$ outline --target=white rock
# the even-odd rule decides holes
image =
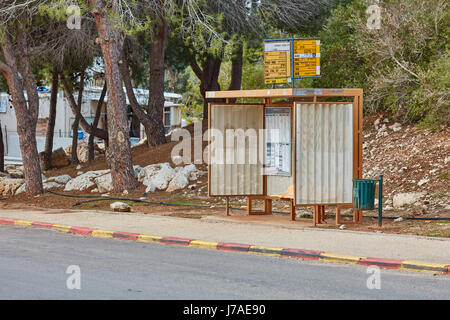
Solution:
[[[151,192],[155,192],[156,190],[156,185],[152,184],[149,184],[146,189],[145,192],[147,193]]]
[[[380,118],[377,118],[374,123],[375,128],[378,129],[378,125],[380,124],[381,120]]]
[[[78,170],[82,169],[82,165],[80,164],[78,164],[76,168],[76,170]]]
[[[422,179],[418,182],[418,186],[421,186],[429,182],[429,179],[423,178],[425,179]]]
[[[388,127],[395,132],[399,131],[400,129],[401,131],[401,124],[399,123],[395,123],[392,125]]]
[[[0,181],[0,191],[2,195],[14,195],[19,188],[25,183],[24,179],[4,178],[3,177]]]
[[[402,222],[404,219],[401,217],[400,217],[396,219],[395,218],[394,222]]]
[[[114,211],[123,212],[129,212],[130,210],[130,206],[128,204],[121,202],[115,202],[111,204],[110,203],[110,208],[114,210]]]
[[[134,165],[133,167],[135,174],[136,177],[138,177],[143,168],[142,167],[138,165]]]
[[[123,190],[122,194],[124,195],[128,195],[129,194],[128,190]]]
[[[177,173],[183,169],[182,167],[175,167],[174,169],[176,173]]]
[[[195,170],[190,173],[189,180],[191,181],[195,181],[197,180],[202,176],[208,173],[206,171],[202,171],[202,170],[197,169]]]
[[[403,167],[399,169],[398,172],[399,173],[401,174],[402,173],[406,170],[407,170],[407,167]]]
[[[165,191],[170,192],[177,190],[182,189],[183,189],[189,184],[189,180],[186,174],[183,173],[182,170],[180,170],[171,181],[168,186],[167,190]]]
[[[100,191],[96,188],[95,188],[91,190],[91,193],[97,193]]]
[[[16,190],[15,195],[17,195],[23,193],[26,191],[26,183],[24,183]]]
[[[449,162],[450,162],[450,156],[449,156],[445,158],[444,161],[445,164]]]
[[[88,162],[89,158],[89,150],[87,142],[82,144],[78,145],[77,152],[78,160],[83,163],[84,163]]]
[[[43,183],[43,186],[44,190],[48,190],[56,188],[59,188],[64,186],[63,184],[59,184],[55,182],[51,181],[52,182],[47,182]]]
[[[105,143],[97,143],[97,146],[100,150],[105,151],[106,149]]]
[[[95,183],[99,192],[103,193],[105,192],[109,192],[113,190],[112,177],[111,173],[110,173],[103,175],[96,178],[94,180]]]
[[[11,178],[16,179],[23,179],[24,177],[24,172],[22,170],[14,169],[10,169],[6,171],[9,175]]]
[[[96,171],[89,171],[74,178],[69,181],[66,185],[64,191],[72,191],[74,190],[83,191],[95,185],[94,179],[98,177],[109,173],[110,170],[100,170]]]
[[[169,163],[158,163],[160,164],[155,164],[149,165],[141,169],[141,170],[138,175],[138,180],[139,182],[143,182],[145,178],[149,178],[156,174],[161,168],[164,165],[169,165],[170,167]]]
[[[45,180],[45,182],[49,182],[53,181],[59,184],[65,184],[69,182],[72,179],[70,175],[64,174],[66,175],[54,176],[56,177],[51,177]]]
[[[340,226],[339,229],[343,230],[347,228],[346,227],[344,224]]]
[[[156,186],[157,189],[162,190],[166,189],[169,183],[175,176],[176,172],[170,165],[167,161],[166,163],[162,163],[152,167],[148,168],[148,166],[143,169],[145,175],[142,181],[144,185],[148,186],[152,184]],[[158,168],[159,165],[159,170]]]
[[[412,204],[417,201],[426,194],[423,192],[411,192],[409,193],[401,193],[394,195],[393,200],[393,207],[395,208],[399,208],[404,206],[405,205]]]
[[[168,187],[166,191],[171,192],[176,190],[183,189],[189,184],[189,178],[191,174],[192,173],[197,170],[195,165],[194,164],[190,164],[183,167],[177,167],[176,173],[175,177],[171,180]]]

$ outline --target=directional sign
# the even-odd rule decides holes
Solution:
[[[293,78],[310,77],[316,77],[320,76],[320,40],[315,39],[313,40],[293,39]]]
[[[282,83],[286,83],[291,80],[291,41],[275,40],[277,41],[266,41],[264,44],[264,75],[266,84]]]

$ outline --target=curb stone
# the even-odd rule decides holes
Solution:
[[[131,241],[161,243],[168,245],[177,245],[218,250],[241,252],[273,256],[286,257],[335,263],[354,264],[369,266],[374,265],[386,269],[399,269],[411,271],[430,272],[450,275],[450,264],[444,264],[410,260],[396,260],[354,256],[302,249],[268,247],[264,246],[253,245],[234,243],[229,243],[172,237],[168,237],[116,231],[88,228],[26,220],[6,218],[0,218],[0,225],[7,225],[47,229],[51,229],[56,231],[92,237],[107,238],[112,238]]]

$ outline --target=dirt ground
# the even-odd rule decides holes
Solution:
[[[184,193],[183,191],[169,194],[163,191],[152,193],[151,196],[143,197],[144,187],[138,189],[125,196],[121,194],[110,194],[110,197],[120,198],[131,206],[131,212],[196,219],[207,217],[215,217],[227,220],[259,223],[261,219],[269,223],[283,225],[284,219],[287,223],[290,220],[288,202],[274,201],[273,205],[274,215],[252,216],[247,215],[245,198],[232,198],[230,204],[232,208],[230,217],[226,217],[225,204],[225,198],[209,198],[205,196],[193,197]],[[382,228],[378,227],[376,218],[364,218],[362,224],[351,224],[351,211],[342,210],[343,217],[342,222],[347,230],[390,233],[440,237],[450,237],[450,220],[433,221],[407,220],[413,216],[409,210],[397,211],[393,212],[389,211],[384,212],[384,217],[404,217],[404,221],[396,222],[392,219],[384,219]],[[70,196],[66,197],[49,193],[33,198],[29,198],[25,195],[21,195],[0,201],[0,209],[52,208],[62,210],[55,212],[62,214],[70,209],[111,211],[109,205],[116,200],[91,201],[101,198],[88,193],[67,193],[61,190],[55,190],[58,194]],[[298,227],[312,227],[312,208],[296,208]],[[325,228],[338,229],[341,225],[335,225],[334,216],[334,208],[330,206],[326,208],[327,219],[325,224],[320,225],[316,228]],[[363,215],[376,217],[376,211],[368,211]],[[254,206],[258,209],[262,209],[262,202],[254,201]],[[153,203],[141,203],[130,200],[144,199]],[[447,212],[439,216],[450,218],[450,214]],[[89,199],[81,198],[84,196],[93,197]],[[171,205],[162,205],[161,201]]]

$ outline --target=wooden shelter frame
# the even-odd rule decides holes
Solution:
[[[248,215],[268,214],[272,214],[272,200],[279,200],[288,201],[290,204],[290,214],[291,220],[295,220],[295,206],[313,206],[313,224],[317,225],[325,222],[325,205],[332,205],[336,207],[335,224],[341,224],[341,210],[345,208],[353,208],[353,203],[301,204],[296,204],[296,164],[297,166],[296,133],[297,118],[296,111],[296,103],[303,102],[309,104],[317,104],[340,103],[338,102],[329,102],[328,99],[347,99],[346,103],[353,103],[353,166],[352,179],[361,179],[363,170],[363,156],[362,135],[363,113],[363,89],[305,89],[287,88],[282,89],[243,90],[227,91],[212,91],[206,92],[206,99],[222,100],[223,102],[208,103],[209,112],[208,127],[211,128],[212,124],[212,119],[211,107],[216,105],[220,106],[227,105],[245,106],[246,104],[251,105],[262,105],[265,107],[291,107],[293,112],[292,131],[292,145],[294,149],[294,158],[292,159],[294,184],[293,195],[279,196],[267,195],[267,175],[263,176],[263,195],[238,195],[247,197]],[[210,197],[226,197],[226,208],[227,216],[229,213],[229,197],[237,195],[212,195],[210,191],[211,187],[211,171],[209,168],[208,173],[208,193]],[[252,200],[264,200],[264,211],[253,211]],[[353,223],[362,223],[362,211],[358,210],[353,210]],[[248,99],[259,99],[261,102],[249,103]],[[240,99],[243,103],[237,103],[235,99]],[[277,103],[276,99],[285,99]]]

